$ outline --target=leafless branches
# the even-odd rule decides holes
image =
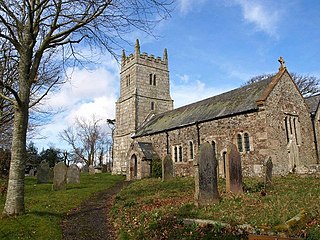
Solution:
[[[96,119],[94,115],[91,120],[85,120],[80,118],[76,118],[75,123],[73,127],[69,127],[63,131],[59,134],[61,139],[67,142],[72,148],[75,154],[84,162],[88,165],[93,165],[97,160],[101,159],[111,143],[110,139],[105,130],[102,126],[103,122],[101,119]]]

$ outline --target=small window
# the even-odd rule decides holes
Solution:
[[[190,159],[194,159],[194,153],[193,142],[190,141],[189,143],[190,151]]]
[[[292,127],[292,119],[290,116],[289,120],[290,132],[291,136],[293,134]]]
[[[296,118],[294,118],[293,121],[294,132],[296,141],[296,144],[299,145],[298,140],[297,129]]]
[[[156,75],[154,73],[153,80],[153,85],[156,86]]]
[[[241,134],[238,134],[237,137],[238,150],[239,152],[243,152],[242,139],[242,138]]]
[[[215,141],[212,141],[211,143],[214,155],[215,157],[216,153],[216,145]]]
[[[182,146],[179,146],[179,162],[182,162],[183,158],[182,157]]]
[[[177,162],[178,160],[178,150],[176,145],[174,148],[174,161]]]
[[[153,75],[151,74],[149,74],[149,84],[152,85],[153,83]]]
[[[249,135],[250,134],[246,133],[245,132],[244,137],[245,151],[248,152],[250,151],[250,142]]]
[[[127,75],[126,78],[126,86],[128,87],[129,86],[131,82],[130,81],[130,75]]]
[[[151,102],[151,110],[154,110],[155,108],[155,103],[153,102]]]
[[[289,138],[288,125],[288,118],[286,115],[284,123],[285,125],[285,129],[287,141],[287,144],[289,142]]]

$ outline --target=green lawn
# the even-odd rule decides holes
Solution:
[[[255,228],[268,230],[276,232],[276,226],[285,222],[295,216],[303,209],[307,213],[306,221],[284,233],[290,236],[308,237],[306,239],[320,239],[320,179],[313,177],[302,178],[297,176],[289,175],[289,176],[275,178],[273,187],[267,192],[266,197],[262,195],[263,186],[260,179],[245,179],[247,193],[240,195],[226,194],[224,180],[219,181],[220,202],[208,207],[196,208],[193,203],[194,185],[193,178],[179,178],[164,183],[159,179],[146,179],[135,182],[118,194],[113,209],[113,218],[121,239],[245,239],[246,234],[234,234],[234,229],[224,229],[218,225],[212,226],[182,225],[181,218],[195,218],[213,220],[236,226],[242,224],[249,224]]]
[[[113,186],[117,182],[124,179],[122,176],[112,176],[109,174],[97,174],[93,175],[85,174],[81,174],[81,184],[76,184],[68,185],[66,191],[52,191],[52,184],[36,184],[36,178],[30,177],[26,177],[25,198],[26,214],[24,215],[12,218],[0,218],[0,239],[57,239],[57,240],[62,238],[62,234],[60,226],[62,218],[68,211],[80,205],[80,203],[89,198],[94,193]],[[4,206],[5,197],[0,196],[0,204],[1,212]],[[0,180],[0,185],[3,181]]]

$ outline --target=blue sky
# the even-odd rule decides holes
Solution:
[[[155,38],[136,32],[127,37],[134,44],[136,37],[140,40],[141,51],[162,57],[164,47],[168,49],[170,77],[171,83],[171,95],[177,107],[239,87],[252,77],[260,74],[277,72],[279,66],[278,59],[282,55],[289,71],[304,74],[308,74],[320,77],[320,1],[316,0],[224,0],[176,0],[175,8],[170,19],[160,23],[153,32],[159,37]],[[102,62],[89,70],[75,69],[70,76],[70,81],[64,85],[59,93],[52,94],[46,104],[64,109],[62,113],[54,116],[52,123],[43,127],[40,135],[47,138],[39,140],[33,140],[40,149],[50,146],[61,148],[67,148],[57,137],[57,133],[73,123],[74,116],[89,118],[93,114],[103,119],[114,118],[115,112],[115,102],[119,96],[119,66],[116,61],[109,56],[105,56]],[[133,53],[133,45],[125,47],[126,53]]]

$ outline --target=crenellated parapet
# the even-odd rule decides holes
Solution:
[[[135,63],[139,63],[152,66],[154,67],[156,66],[165,69],[169,68],[168,67],[168,58],[167,49],[164,49],[163,57],[158,56],[156,57],[152,54],[148,55],[148,53],[144,52],[140,53],[140,46],[138,38],[136,41],[135,47],[135,51],[127,56],[124,50],[123,49],[122,56],[122,60],[121,65],[122,69],[125,69],[129,67],[133,64]]]

